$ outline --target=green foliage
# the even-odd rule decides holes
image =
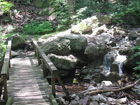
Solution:
[[[54,10],[53,14],[49,14],[51,15],[55,15],[56,17],[56,23],[55,27],[56,31],[61,31],[69,28],[70,24],[71,24],[69,11],[68,8],[68,7],[65,1],[61,0],[54,0],[56,1],[52,1],[51,0],[50,5],[53,6]]]
[[[5,1],[6,0],[0,0],[0,11],[4,12],[5,13],[9,13],[10,9],[13,7],[13,3]]]
[[[29,5],[33,0],[23,0],[23,2],[20,2],[25,5]]]
[[[29,24],[26,24],[24,25],[22,31],[24,32],[22,33],[31,34],[40,34],[52,32],[53,29],[51,25],[51,22],[47,21],[34,21]]]
[[[6,49],[6,45],[2,42],[0,42],[0,62],[2,62],[5,54]]]
[[[130,3],[129,3],[126,5],[127,4],[123,5],[125,4],[120,4],[120,5],[117,3],[114,5],[112,10],[116,12],[112,12],[113,14],[113,21],[114,23],[118,23],[127,24],[127,23],[123,18],[126,14],[130,14],[135,17],[136,17],[137,20],[140,20],[140,8],[139,4],[140,6],[140,1],[136,0],[132,0],[134,1],[130,1]]]
[[[136,51],[136,53],[132,56],[137,57],[139,56],[140,58],[140,45],[138,46],[136,46],[131,49]],[[136,62],[136,64],[139,65],[133,68],[134,70],[134,74],[135,72],[140,70],[140,61]],[[140,74],[136,77],[140,78]]]

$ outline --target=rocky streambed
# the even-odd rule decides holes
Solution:
[[[94,16],[84,20],[78,25],[74,26],[69,30],[50,37],[39,37],[38,43],[45,53],[59,70],[59,73],[62,79],[71,94],[70,97],[60,97],[56,100],[62,105],[136,105],[140,104],[140,84],[139,82],[132,88],[122,90],[115,92],[107,91],[109,92],[101,92],[90,94],[90,91],[104,89],[116,89],[128,86],[132,84],[137,80],[136,77],[139,74],[132,75],[133,69],[136,65],[136,61],[140,61],[140,56],[133,58],[135,51],[131,49],[135,46],[140,45],[140,27],[127,27],[123,28],[111,25],[109,20],[104,20],[109,18],[102,19],[98,19],[98,18]],[[12,37],[13,41],[13,49],[18,49],[20,45],[25,49],[31,49],[31,45],[25,41],[21,40],[20,39],[18,43],[14,41],[14,38],[21,38],[17,35]],[[61,86],[60,88],[58,83],[58,86],[56,86],[59,96],[62,95]],[[81,24],[87,26],[89,27],[80,28]],[[84,94],[86,90],[88,93]]]

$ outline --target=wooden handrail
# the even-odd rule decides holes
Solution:
[[[8,99],[7,86],[7,80],[9,80],[9,71],[10,65],[11,51],[11,44],[12,44],[11,40],[9,41],[8,42],[8,43],[4,58],[3,64],[1,72],[2,86],[4,90],[3,97],[4,102],[6,103],[7,99]]]
[[[58,70],[52,62],[46,55],[44,52],[39,46],[36,41],[32,41],[34,47],[35,53],[36,57],[37,56],[39,66],[41,63],[43,63],[43,76],[46,77],[47,76],[47,72],[50,71],[51,73],[51,81],[52,89],[52,93],[55,97],[56,94],[55,93],[56,90],[55,89],[55,80],[56,78],[62,87],[66,95],[70,95],[69,94],[62,81],[61,80],[61,79],[58,74]],[[44,67],[47,66],[47,69]],[[42,58],[42,62],[41,61]]]

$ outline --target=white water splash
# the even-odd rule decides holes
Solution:
[[[109,70],[110,72],[111,64],[111,59],[108,59],[106,54],[104,57],[103,65],[105,70]]]
[[[128,58],[124,55],[120,55],[118,51],[117,52],[117,56],[114,62],[118,64],[119,70],[119,75],[122,75],[123,73],[123,69],[122,71],[123,66],[123,62]]]
[[[122,71],[123,67],[123,62],[127,59],[125,55],[120,55],[118,51],[116,49],[115,54],[116,52],[116,56],[114,56],[114,62],[113,63],[117,64],[119,69],[118,72],[119,70],[119,75],[122,75],[123,73],[123,69]],[[113,56],[112,57],[108,57],[107,53],[104,57],[103,65],[105,70],[111,71],[112,58]]]

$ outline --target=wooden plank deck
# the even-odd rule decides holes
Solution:
[[[49,95],[52,91],[46,79],[43,78],[43,73],[42,69],[38,66],[37,65],[38,63],[36,59],[32,57],[26,57],[24,58],[15,58],[11,59],[11,63],[10,76],[10,81],[9,79],[7,83],[8,91],[8,97],[12,97],[13,99],[13,104],[11,105],[51,105],[49,98]]]

